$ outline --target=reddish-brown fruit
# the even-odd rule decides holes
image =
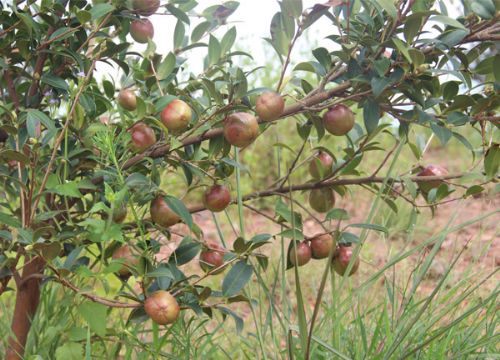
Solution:
[[[187,128],[192,117],[192,113],[191,109],[189,105],[183,101],[179,99],[175,99],[166,106],[161,113],[160,117],[162,122],[169,131],[174,132],[179,132]]]
[[[310,240],[310,244],[312,256],[312,258],[316,259],[320,259],[327,258],[329,255],[331,250],[335,248],[336,244],[334,237],[329,234],[319,234],[321,235],[316,235]]]
[[[203,271],[208,272],[223,265],[224,263],[224,255],[223,248],[219,244],[211,243],[207,245],[209,248],[202,251],[200,255],[199,264]],[[224,271],[226,268],[222,268],[212,273],[214,275],[218,274]]]
[[[122,267],[118,271],[119,276],[129,276],[131,273],[131,269],[136,267],[139,263],[139,258],[133,254],[131,247],[127,245],[123,245],[118,248],[113,252],[112,257],[113,260],[118,260],[122,262]]]
[[[145,124],[141,122],[134,124],[128,131],[131,135],[131,146],[132,150],[139,153],[143,152],[151,146],[156,143],[156,136],[153,129]]]
[[[152,22],[147,19],[139,19],[131,22],[130,27],[130,34],[135,41],[139,43],[148,43],[148,39],[152,39],[154,35],[154,28]]]
[[[125,203],[122,204],[117,206],[113,209],[112,220],[117,223],[122,223],[125,219],[127,215],[127,207]]]
[[[162,196],[157,196],[152,202],[150,208],[150,214],[152,219],[155,223],[160,225],[164,227],[169,227],[177,223],[181,220],[179,216],[171,209],[165,201]]]
[[[145,300],[144,305],[144,309],[147,315],[156,323],[160,325],[166,325],[174,323],[177,319],[180,312],[180,308],[176,299],[169,292],[162,290],[158,290],[152,294]]]
[[[437,165],[429,165],[416,175],[418,176],[444,176],[448,175],[448,171],[444,167]],[[443,180],[434,180],[430,181],[422,181],[417,183],[419,187],[424,193],[428,193],[431,189],[439,187],[443,182]]]
[[[137,106],[137,99],[135,94],[133,91],[126,89],[119,91],[118,98],[118,103],[125,109],[131,111],[135,110]]]
[[[157,12],[159,8],[160,4],[160,0],[133,0],[132,3],[133,8],[136,12],[138,14],[144,16],[150,16]]]
[[[342,104],[337,104],[330,108],[323,116],[323,124],[326,130],[332,134],[337,136],[341,136],[346,134],[353,128],[355,121],[354,115],[352,111],[346,106]]]
[[[314,179],[318,179],[318,180],[330,175],[332,173],[334,160],[332,156],[326,152],[320,151],[311,161],[309,165],[309,171],[311,175]]]
[[[0,129],[0,143],[3,143],[7,141],[8,137],[8,133],[2,129]]]
[[[315,189],[311,191],[309,197],[309,201],[311,208],[320,213],[324,213],[332,209],[335,203],[335,198],[333,190],[329,188],[324,188],[322,189]]]
[[[332,260],[334,269],[339,275],[343,276],[347,269],[348,265],[351,260],[352,256],[352,247],[350,246],[340,245],[337,249]],[[348,276],[352,275],[358,270],[360,261],[358,256],[355,261]]]
[[[271,121],[275,120],[279,118],[283,112],[285,104],[283,97],[279,94],[275,92],[266,92],[260,95],[256,101],[256,110],[257,114],[261,120],[266,121]]]
[[[292,246],[290,246],[289,255],[289,260],[291,264],[295,266],[295,265],[302,266],[306,264],[310,261],[312,255],[310,245],[306,242],[297,243],[295,248],[292,244]]]
[[[248,113],[238,112],[230,115],[225,119],[223,133],[226,140],[232,145],[239,147],[244,147],[252,143],[256,139],[259,134],[259,128],[257,120],[254,116]]]
[[[231,200],[230,190],[227,186],[221,185],[214,185],[209,188],[205,191],[203,198],[203,202],[206,208],[214,212],[218,212],[222,211],[230,204]]]

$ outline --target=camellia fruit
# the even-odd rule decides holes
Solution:
[[[437,165],[428,165],[421,171],[416,176],[444,176],[448,175],[448,171],[444,167]],[[443,180],[433,180],[429,181],[419,181],[418,184],[419,187],[424,193],[428,193],[431,189],[439,187],[443,182]]]
[[[183,130],[187,128],[192,117],[192,113],[191,109],[189,105],[183,101],[179,99],[175,99],[168,104],[162,111],[160,117],[162,122],[169,131],[174,132],[178,132]]]
[[[7,141],[8,137],[8,133],[2,129],[0,129],[0,143],[3,143]]]
[[[266,92],[260,95],[256,101],[256,110],[257,114],[261,120],[266,121],[271,121],[275,120],[279,118],[283,112],[285,104],[283,97],[279,94],[275,92]]]
[[[136,152],[141,153],[156,143],[156,136],[154,131],[152,128],[141,122],[134,124],[128,131],[131,135],[131,148]]]
[[[113,252],[112,257],[113,260],[118,260],[122,262],[122,267],[118,270],[118,274],[123,277],[131,275],[130,269],[136,267],[139,263],[139,258],[132,253],[131,247],[127,245],[123,245],[118,248]]]
[[[148,39],[152,39],[154,35],[154,28],[152,23],[147,19],[139,19],[131,22],[130,27],[130,34],[135,41],[139,43],[148,43]]]
[[[330,175],[333,171],[333,166],[334,160],[332,156],[328,153],[321,150],[311,161],[309,165],[309,172],[313,178],[319,180]]]
[[[199,264],[203,271],[208,272],[216,268],[221,267],[224,263],[224,255],[223,248],[218,244],[214,243],[210,243],[207,249],[203,250],[200,255]],[[226,268],[221,268],[211,273],[214,275],[223,272]]]
[[[340,245],[337,249],[332,260],[334,269],[339,275],[343,276],[347,269],[348,265],[351,260],[352,256],[352,246]],[[355,261],[348,276],[352,275],[358,270],[360,261],[358,256]]]
[[[206,208],[213,212],[220,212],[224,210],[231,202],[231,198],[230,191],[228,187],[223,185],[214,185],[207,189],[203,196],[203,202]]]
[[[132,4],[133,8],[137,14],[144,16],[150,16],[157,12],[159,8],[160,4],[160,0],[132,0]]]
[[[332,209],[335,203],[335,198],[333,190],[329,188],[324,188],[322,189],[315,189],[310,192],[309,199],[309,203],[312,209],[320,213],[324,213]]]
[[[230,144],[239,147],[244,147],[252,143],[256,139],[259,134],[259,128],[257,120],[253,115],[243,112],[230,114],[225,120],[223,130],[224,137]]]
[[[312,254],[312,258],[316,259],[320,259],[327,258],[329,255],[331,250],[335,248],[336,242],[333,236],[329,234],[320,234],[314,236],[310,241],[311,252]]]
[[[145,299],[144,305],[144,309],[147,315],[156,323],[160,325],[166,325],[174,323],[177,319],[180,312],[180,308],[176,299],[167,291],[162,290],[158,290]]]
[[[289,260],[291,264],[295,266],[295,265],[302,266],[308,263],[312,256],[311,249],[308,243],[304,241],[305,242],[298,243],[294,246],[290,246],[289,255]]]
[[[160,225],[164,227],[169,227],[179,222],[181,219],[167,204],[162,196],[157,196],[152,202],[150,208],[150,214],[152,219],[155,223]]]
[[[119,92],[118,97],[118,103],[125,109],[131,111],[135,110],[137,106],[137,99],[135,94],[132,90],[124,89]]]
[[[122,223],[125,219],[127,215],[127,207],[125,203],[121,203],[123,204],[117,206],[113,209],[112,220],[116,223]]]
[[[354,126],[355,120],[353,112],[346,106],[342,104],[337,104],[330,108],[323,116],[323,124],[326,130],[332,134],[337,136],[341,136],[347,134]]]

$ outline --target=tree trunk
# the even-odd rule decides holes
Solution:
[[[36,312],[40,298],[40,283],[41,279],[36,277],[28,278],[33,275],[42,273],[45,263],[43,259],[39,257],[35,257],[30,259],[26,258],[26,262],[21,279],[17,287],[16,301],[14,313],[11,327],[12,333],[9,339],[9,346],[6,355],[6,360],[19,360],[23,359],[24,352],[27,339],[30,329],[32,320]]]

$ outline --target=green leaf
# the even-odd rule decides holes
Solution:
[[[83,353],[83,347],[81,343],[71,342],[66,342],[61,346],[56,349],[55,356],[55,360],[81,360],[84,358]]]
[[[332,219],[341,220],[346,220],[350,219],[350,217],[347,211],[343,209],[339,208],[334,208],[327,213],[325,217],[325,220],[334,220]]]
[[[235,264],[224,278],[222,286],[222,292],[225,297],[231,297],[237,294],[247,283],[250,279],[252,275],[253,271],[253,267],[251,265],[247,264],[245,260],[241,260]]]
[[[92,302],[85,302],[78,306],[78,311],[88,324],[92,330],[98,335],[102,337],[106,335],[107,311],[107,307],[101,304],[96,303]]]
[[[302,9],[303,5],[302,4],[302,0],[283,0],[282,3],[282,8],[285,13],[289,16],[294,18],[298,18],[300,17],[302,13]]]
[[[421,17],[413,16],[409,16],[405,22],[404,29],[404,33],[405,39],[408,44],[412,44],[415,37],[417,35],[422,24],[422,19]]]
[[[14,228],[18,228],[21,227],[21,222],[15,217],[14,216],[3,213],[0,212],[0,223],[5,224]]]
[[[396,19],[397,15],[397,10],[394,4],[394,1],[392,0],[377,0],[376,3],[378,3],[387,13],[392,19]]]
[[[176,198],[170,195],[164,196],[165,201],[172,211],[173,211],[178,215],[179,215],[185,224],[191,229],[193,228],[193,220],[191,215],[189,211],[186,207],[183,202]]]
[[[487,177],[492,178],[496,176],[499,170],[500,162],[500,145],[496,144],[495,144],[490,147],[490,148],[487,152],[487,153],[484,160],[484,167]]]
[[[368,133],[373,132],[377,128],[380,118],[380,110],[379,105],[374,99],[370,98],[364,103],[363,110],[363,115],[365,127]]]
[[[466,197],[474,195],[480,193],[484,191],[484,189],[482,186],[478,185],[474,185],[470,187],[469,187],[466,192],[464,196]]]
[[[493,64],[493,71],[496,81],[496,82],[500,83],[500,54],[497,54],[494,59]]]
[[[359,237],[356,235],[352,233],[348,232],[342,232],[339,237],[338,244],[348,244],[359,243],[360,241]]]
[[[49,39],[53,41],[54,42],[61,41],[71,36],[73,36],[71,35],[79,29],[66,27],[62,27],[57,30],[53,32]],[[56,38],[58,39],[54,41],[55,37]]]
[[[50,74],[46,74],[42,76],[40,81],[43,83],[53,87],[61,89],[67,91],[69,90],[69,87],[65,80],[59,77]]]
[[[219,61],[221,54],[221,46],[217,38],[216,38],[212,35],[211,34],[209,39],[208,58],[208,62],[209,66],[215,64]]]
[[[412,63],[413,60],[412,59],[409,53],[409,49],[406,43],[405,43],[401,40],[398,38],[394,37],[393,36],[392,41],[400,53],[402,53],[404,57],[408,60],[408,62]]]
[[[188,25],[190,24],[190,20],[186,13],[181,10],[178,8],[170,4],[167,4],[166,6],[167,10],[179,20],[187,24]]]
[[[290,238],[296,240],[302,240],[304,239],[304,235],[301,230],[295,229],[286,229],[279,233],[277,236],[281,236],[286,238]]]
[[[174,49],[178,49],[182,46],[185,34],[185,27],[182,21],[178,20],[174,30],[174,37],[173,39]]]
[[[197,25],[193,30],[191,34],[191,41],[195,43],[199,41],[211,27],[212,23],[208,21],[204,21]]]
[[[432,21],[436,21],[444,24],[458,29],[467,30],[467,29],[463,24],[456,20],[447,16],[441,15],[434,15],[428,20]]]
[[[52,193],[55,193],[59,195],[64,196],[74,197],[78,198],[83,196],[79,190],[79,186],[78,181],[69,181],[63,184],[58,184],[52,187],[47,187],[47,190]]]
[[[379,225],[375,224],[363,223],[353,223],[355,224],[350,224],[346,227],[351,227],[368,229],[383,232],[387,234],[388,234],[388,231],[386,227]]]
[[[194,259],[201,249],[201,245],[197,242],[193,241],[190,237],[185,237],[179,247],[175,251],[169,258],[169,262],[177,265],[178,266],[188,263],[193,259]]]
[[[170,52],[160,64],[158,67],[157,71],[157,75],[160,81],[164,79],[169,75],[170,75],[175,68],[176,64],[176,58],[174,54]]]
[[[159,267],[154,270],[150,272],[148,272],[145,276],[150,278],[163,277],[168,277],[172,279],[175,279],[175,277],[170,269],[165,267]]]
[[[81,24],[85,24],[87,22],[91,20],[92,16],[90,12],[85,10],[79,10],[76,16],[78,20]]]
[[[431,128],[434,133],[438,138],[443,146],[444,145],[449,141],[449,140],[452,136],[452,131],[449,129],[445,127],[439,125],[435,122],[431,122]]]
[[[114,11],[115,7],[108,3],[101,3],[91,7],[90,12],[92,21],[93,20],[95,20],[113,11]]]
[[[222,39],[220,43],[221,50],[221,54],[224,54],[228,52],[234,44],[234,43],[236,39],[237,32],[235,27],[234,26],[226,32]]]

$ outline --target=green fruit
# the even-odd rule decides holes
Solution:
[[[133,91],[126,89],[119,91],[118,98],[118,103],[125,109],[131,111],[135,110],[137,106],[137,101],[135,93]]]
[[[133,8],[137,14],[144,16],[150,16],[157,12],[160,6],[160,0],[132,0],[132,4]]]
[[[309,201],[311,208],[320,213],[324,213],[332,209],[335,203],[335,199],[333,190],[329,188],[323,188],[321,189],[315,189],[311,191],[309,197]]]

